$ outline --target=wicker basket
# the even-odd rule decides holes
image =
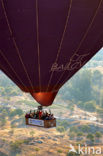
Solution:
[[[35,126],[47,128],[56,127],[56,118],[55,118],[51,120],[42,120],[29,118],[25,118],[26,125],[30,125]]]

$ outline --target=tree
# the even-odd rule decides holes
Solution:
[[[83,136],[83,132],[78,132],[77,135],[78,137]]]
[[[75,139],[76,134],[74,133],[76,132],[71,132],[69,135],[71,140]]]
[[[101,117],[103,117],[103,109],[102,108],[98,108],[97,111],[98,115]]]
[[[60,149],[57,150],[58,153],[62,153],[63,151]]]
[[[100,90],[100,103],[99,103],[102,108],[103,108],[103,90]]]
[[[0,126],[5,126],[6,122],[7,122],[5,118],[1,118],[3,119],[0,119]]]
[[[73,152],[69,152],[71,153],[67,153],[67,156],[79,156],[81,155]]]
[[[101,86],[102,75],[100,71],[99,70],[95,70],[92,75],[92,81],[93,85],[97,85],[98,87],[98,84],[100,88],[101,87],[100,84]]]
[[[60,132],[60,133],[65,132],[65,128],[63,126],[59,126],[55,129]]]
[[[95,136],[98,140],[102,137],[102,133],[101,132],[97,132],[96,131]]]
[[[73,126],[71,127],[70,128],[70,132],[75,132],[75,133],[79,132],[78,127]]]
[[[33,137],[35,133],[34,131],[30,131],[30,135]]]
[[[4,87],[0,87],[0,93],[3,97],[5,94],[5,88]]]
[[[66,120],[61,121],[61,120],[58,119],[57,122],[58,127],[59,126],[63,126],[65,130],[69,128],[68,127],[70,126],[70,123]]]
[[[90,129],[91,128],[87,125],[82,125],[81,127],[81,131],[85,133],[88,133]]]
[[[81,71],[74,76],[76,77],[73,77],[72,82],[72,83],[71,87],[70,92],[73,97],[73,98],[75,101],[76,102],[80,101],[85,102],[91,100],[92,96],[92,92],[91,77],[92,75],[90,71],[88,70],[83,70]]]
[[[87,135],[87,139],[89,139],[93,144],[94,140],[94,135],[90,133]]]
[[[102,136],[102,133],[100,132],[96,132],[95,135],[98,139],[99,138]]]
[[[99,105],[101,105],[103,101],[102,94],[103,96],[103,90],[101,93],[103,81],[103,76],[99,70],[95,70],[93,73],[92,80],[94,87],[95,85],[98,86],[98,97],[97,97]]]
[[[96,110],[96,102],[94,101],[87,101],[89,102],[85,102],[84,105],[84,109],[87,111],[91,112],[95,112]]]
[[[36,154],[36,156],[37,156],[40,149],[39,148],[35,148]]]
[[[11,149],[13,152],[18,152],[16,151],[20,152],[21,150],[21,146],[23,143],[23,141],[22,140],[18,140],[16,141],[11,143],[10,145]]]

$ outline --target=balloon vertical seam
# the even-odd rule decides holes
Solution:
[[[60,41],[60,43],[57,54],[55,62],[55,64],[58,60],[61,50],[64,39],[67,28],[67,27],[69,20],[71,12],[72,5],[72,1],[74,0],[71,0],[69,6],[66,20],[63,32],[62,37]],[[48,91],[49,86],[53,76],[54,72],[53,70],[52,72],[48,83],[47,90]]]
[[[39,78],[39,82],[40,92],[41,90],[41,76],[40,63],[40,50],[39,37],[39,19],[38,8],[39,10],[38,5],[38,0],[36,0],[36,23],[37,37],[37,46],[38,60],[38,70]]]
[[[13,36],[13,33],[8,19],[6,11],[4,4],[4,2],[5,1],[1,0],[2,7],[4,12],[5,18],[10,32],[12,39],[14,45],[17,53],[20,61],[22,65],[27,77],[30,84],[33,90],[33,88],[32,83],[29,76],[24,64],[21,57],[17,44]]]
[[[103,1],[103,0],[100,0],[100,1],[96,10],[90,23],[87,29],[86,30],[86,31],[81,40],[78,46],[77,47],[76,51],[74,53],[71,57],[70,60],[72,59],[75,54],[77,54],[77,53],[81,46],[83,42],[87,36],[89,31],[90,30],[95,19],[97,15],[101,5]],[[54,89],[63,76],[65,72],[65,70],[61,75],[55,86],[52,88]],[[72,62],[70,61],[68,65]],[[68,77],[70,75],[66,76]],[[62,85],[64,83],[63,81]],[[66,78],[66,79],[67,79],[67,78]]]

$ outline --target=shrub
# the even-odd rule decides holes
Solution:
[[[82,133],[81,131],[77,133],[77,136],[83,136],[83,131]]]
[[[58,153],[62,153],[62,150],[60,149],[57,150]]]
[[[96,110],[96,102],[94,101],[87,101],[89,102],[85,102],[84,105],[84,109],[90,112],[95,112]]]
[[[30,135],[33,137],[35,133],[34,131],[30,131]]]
[[[73,152],[71,152],[66,155],[68,156],[79,156],[81,155]]]
[[[74,132],[77,133],[79,131],[77,127],[73,126],[70,128],[70,132]]]
[[[87,136],[87,140],[88,139],[92,142],[94,142],[94,135],[91,133],[90,132]]]
[[[101,132],[96,132],[95,135],[97,138],[103,137],[102,136]]]
[[[35,150],[37,153],[40,149],[39,148],[35,148]]]
[[[62,126],[66,129],[69,129],[67,128],[71,125],[70,124],[69,122],[65,120],[61,121],[62,120],[57,120],[57,124],[58,126]]]
[[[71,132],[69,135],[71,140],[74,139],[75,135],[76,136],[75,132]]]
[[[24,142],[24,140],[18,140],[16,141],[12,143],[11,142],[10,148],[11,146],[11,150],[15,152],[15,151],[19,151],[20,152],[21,150],[21,146]]]
[[[5,118],[2,118],[0,121],[0,126],[5,126],[6,122],[7,122]]]
[[[65,128],[63,126],[59,126],[55,129],[61,133],[65,131]]]
[[[81,131],[85,133],[88,133],[90,129],[91,128],[87,125],[82,125],[81,127]]]

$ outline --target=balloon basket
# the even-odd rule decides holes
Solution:
[[[51,120],[45,120],[37,119],[29,118],[25,118],[26,125],[28,125],[40,127],[49,128],[56,127],[56,118],[55,118]]]

